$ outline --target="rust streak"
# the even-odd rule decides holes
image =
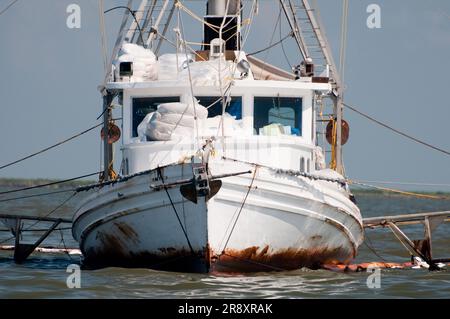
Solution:
[[[121,222],[122,223],[114,223],[114,224],[120,232],[124,235],[126,239],[129,239],[135,243],[135,244],[140,242],[139,237],[135,230],[125,223]]]
[[[250,272],[254,271],[287,270],[297,269],[303,267],[315,269],[321,268],[323,264],[348,264],[352,258],[352,251],[341,247],[331,249],[327,247],[312,249],[297,249],[291,248],[275,251],[271,251],[270,247],[266,246],[261,249],[255,245],[242,250],[228,249],[215,260],[212,260],[213,264],[213,269],[220,272],[235,271]]]

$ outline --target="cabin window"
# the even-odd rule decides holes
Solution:
[[[132,105],[132,137],[136,137],[138,136],[137,132],[137,128],[147,114],[156,111],[157,107],[159,104],[175,102],[180,102],[180,96],[174,96],[172,97],[153,97],[137,98],[133,98]]]
[[[196,98],[202,106],[208,108],[208,117],[214,117],[222,114],[223,107],[222,98],[218,96],[197,96]],[[231,97],[231,100],[228,106],[226,107],[225,112],[233,116],[238,120],[242,119],[242,97]]]
[[[280,97],[254,97],[254,127],[258,135],[277,135],[281,134],[301,136],[302,108],[302,98]]]
[[[310,173],[310,159],[307,159],[307,172]]]
[[[305,171],[305,160],[302,156],[300,159],[300,172],[304,173]]]

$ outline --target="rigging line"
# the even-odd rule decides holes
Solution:
[[[360,180],[358,179],[359,182],[366,183],[384,184],[399,185],[403,185],[422,186],[441,186],[450,187],[450,184],[432,183],[412,182],[405,182],[385,181],[378,181],[364,180]]]
[[[405,133],[390,126],[368,115],[345,103],[343,103],[344,106],[364,117],[378,124],[379,125],[384,127],[396,133],[425,146],[445,154],[450,156],[450,151],[445,150],[436,146],[430,144],[412,136]]]
[[[221,139],[222,143],[222,148],[223,154],[226,154],[225,134],[224,127],[224,116],[223,116],[225,112],[227,99],[226,101],[223,90],[222,74],[221,69],[221,64],[222,60],[219,56],[218,63],[219,68],[218,72],[218,76],[220,92],[222,99],[222,115],[220,119],[219,126],[221,125],[221,129],[222,137]],[[224,15],[220,26],[219,33],[219,37],[220,41],[223,41],[223,31],[224,25],[226,21],[226,15]],[[225,14],[228,14],[229,5],[231,0],[227,0],[226,3]],[[226,52],[224,52],[225,56]]]
[[[22,230],[22,232],[44,232],[48,231],[48,228],[38,229]],[[55,231],[64,230],[70,230],[73,228],[69,227],[63,227],[59,228],[59,227],[54,229]],[[11,229],[0,229],[0,232],[11,232]]]
[[[255,165],[255,167],[250,185],[249,186],[247,192],[241,205],[240,209],[229,234],[221,253],[219,256],[220,259],[220,255],[225,254],[225,251],[238,220],[245,204],[249,194],[253,186],[254,180],[255,180],[258,167],[258,165]]]
[[[282,9],[280,8],[276,23],[275,22],[274,29],[269,43],[269,47],[273,42],[273,41],[276,31],[279,22],[280,24],[281,20],[281,17]],[[263,58],[263,62],[265,63],[261,69],[259,76],[260,78],[262,77],[262,73],[265,71],[266,67],[266,64],[265,66],[269,53],[269,51],[267,51],[265,57]]]
[[[107,54],[107,41],[105,28],[104,11],[104,0],[99,0],[98,4],[99,8],[99,24],[100,30],[101,44],[102,52],[104,67],[104,71],[106,74],[107,70],[108,57]]]
[[[117,6],[104,11],[104,15],[105,14],[116,9],[127,9],[133,17],[136,23],[136,25],[138,29],[140,37],[144,47],[145,49],[145,43],[143,39],[143,35],[139,22],[136,17],[135,14],[136,11],[131,10],[129,7],[125,6]]]
[[[246,55],[249,56],[256,55],[263,52],[268,50],[277,45],[281,43],[281,45],[283,41],[290,37],[293,37],[293,33],[292,31],[284,37],[280,39],[280,40],[265,48],[248,54]],[[289,65],[292,65],[289,63],[288,61]],[[283,50],[284,52],[284,49]],[[286,58],[287,60],[287,57]]]
[[[0,200],[0,203],[17,200],[43,196],[53,195],[54,194],[63,193],[67,192],[76,191],[76,189],[70,189],[66,190],[63,190],[51,192],[45,193],[36,194],[32,195],[23,196],[11,198]]]
[[[246,33],[243,37],[242,43],[241,46],[241,50],[243,51],[249,35],[254,17],[257,5],[257,0],[253,0],[252,6],[250,10],[251,10],[249,17],[249,18],[246,19],[249,21],[248,26],[247,30],[246,28]]]
[[[339,70],[341,78],[341,82],[344,87],[345,64],[346,54],[347,41],[348,17],[348,7],[349,5],[348,0],[343,0],[342,11],[341,26],[340,45],[339,68]]]
[[[67,248],[65,242],[63,232],[60,228],[59,230],[61,238],[61,241],[63,245],[65,253],[66,253],[69,258],[72,264],[73,262],[74,261]]]
[[[218,32],[219,28],[216,26],[212,24],[207,22],[191,11],[180,2],[182,1],[177,1],[176,5],[179,10],[181,9],[187,13],[190,16],[201,23],[209,27],[217,32]]]
[[[94,172],[96,173],[92,173],[80,176],[67,179],[43,184],[17,189],[6,191],[0,192],[0,195],[18,192],[21,191],[29,190],[44,187],[59,184],[67,182],[72,181],[79,179],[96,175],[102,172]]]
[[[158,174],[161,179],[164,189],[168,197],[175,214],[186,239],[192,255],[195,255],[195,253],[192,246],[187,233],[182,223],[175,206],[173,202],[167,187],[165,184],[163,176],[161,172],[161,169],[158,165],[157,172]]]
[[[450,198],[448,197],[431,195],[405,191],[389,188],[371,185],[363,183],[348,179],[347,182],[350,184],[354,184],[367,187],[389,192],[398,193],[404,195],[412,196],[422,198],[432,199],[441,200],[449,200]]]
[[[178,8],[178,18],[180,25],[180,34],[182,38],[183,39],[179,39],[184,43],[184,48],[187,65],[189,82],[190,86],[190,90],[192,98],[192,106],[194,111],[194,115],[196,131],[196,136],[195,141],[197,144],[197,148],[199,148],[199,129],[197,113],[196,100],[194,95],[194,91],[193,87],[191,70],[190,65],[191,63],[187,52],[186,45],[184,37],[185,33],[184,32],[184,27],[181,14],[181,12]],[[181,121],[182,116],[179,120]],[[188,105],[186,109],[190,106]]]
[[[284,47],[282,36],[282,23],[280,22],[279,26],[279,30],[280,42],[283,54],[287,63],[292,71],[293,68],[292,65],[290,62]],[[293,36],[293,33],[292,34]]]
[[[43,216],[41,217],[46,218],[50,216],[50,215],[54,213],[62,207],[78,194],[79,193],[75,192],[68,197],[62,202],[52,210],[50,212]],[[39,223],[43,221],[42,220],[38,220],[33,224],[25,229],[25,230],[29,230],[30,229]]]
[[[31,154],[19,159],[4,165],[0,166],[0,170],[10,166],[18,163],[47,151],[63,144],[93,130],[98,127],[103,125],[103,122],[92,127],[74,135],[70,137],[51,146],[45,148],[35,153]]]
[[[13,1],[4,9],[0,12],[0,16],[1,15],[4,13],[18,1],[19,0],[15,0]]]
[[[206,63],[212,68],[216,70],[217,72],[217,68],[208,60],[207,60],[198,53],[191,47],[188,45],[186,45],[186,46],[192,54],[194,54],[197,58]],[[161,34],[162,33],[157,32],[157,33],[162,39],[166,41],[174,47],[178,49],[178,46],[170,40]]]
[[[382,261],[386,262],[388,261],[379,254],[378,253],[373,246],[372,242],[366,232],[365,234],[365,238],[369,243],[369,244],[364,240],[363,242],[368,249],[371,250],[372,253],[382,260]]]

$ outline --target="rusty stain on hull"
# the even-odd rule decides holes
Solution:
[[[122,234],[127,233],[128,237],[116,236],[98,231],[97,238],[101,243],[100,248],[96,249],[91,248],[84,253],[86,266],[97,268],[107,266],[138,267],[146,267],[161,270],[170,270],[186,272],[225,272],[242,273],[246,272],[294,270],[304,267],[315,269],[321,268],[325,265],[347,265],[353,257],[349,250],[341,247],[335,248],[298,249],[290,248],[274,251],[267,245],[261,248],[254,246],[241,250],[227,249],[221,254],[217,254],[210,248],[209,244],[201,250],[192,254],[187,248],[161,247],[155,252],[144,251],[135,253],[127,250],[126,240],[139,240],[130,234],[136,234],[122,225],[116,225]]]
[[[320,247],[312,249],[301,249],[289,248],[277,250],[271,249],[269,245],[263,247],[253,246],[240,250],[228,248],[221,255],[214,251],[209,244],[192,254],[186,247],[161,247],[154,251],[143,250],[139,251],[130,251],[130,247],[137,247],[140,242],[139,236],[133,228],[125,223],[115,222],[116,231],[107,233],[99,230],[96,235],[96,240],[99,241],[97,248],[91,248],[83,252],[85,258],[84,263],[95,268],[109,266],[138,267],[145,267],[163,270],[171,270],[187,272],[245,272],[293,270],[305,267],[316,269],[320,268],[324,265],[348,264],[354,257],[352,249],[347,247]]]
[[[149,268],[159,270],[185,272],[204,273],[208,272],[208,267],[203,251],[194,252],[194,256],[189,249],[170,249],[160,253],[143,251],[141,252],[129,252],[125,255],[122,251],[116,249],[112,250],[105,247],[100,250],[89,249],[84,255],[83,266],[86,268],[94,269],[113,266],[131,268]]]
[[[114,223],[114,224],[117,228],[125,237],[126,238],[132,241],[136,244],[140,242],[138,234],[128,225],[125,223],[122,222],[118,223]]]
[[[341,263],[346,264],[350,262],[353,257],[351,252],[346,249],[340,247],[331,249],[327,248],[305,249],[299,249],[289,248],[270,252],[270,247],[266,246],[261,249],[256,246],[241,250],[227,249],[224,252],[216,257],[211,266],[214,271],[223,272],[237,272],[273,271],[292,270],[304,267],[315,269],[321,268],[322,265],[329,263]]]

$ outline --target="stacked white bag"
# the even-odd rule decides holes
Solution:
[[[200,104],[195,104],[195,108],[193,104],[175,103],[165,103],[158,105],[157,111],[155,111],[147,125],[146,132],[147,138],[152,141],[166,141],[175,136],[190,136],[194,135],[195,121],[195,114],[198,120],[203,120],[207,118],[208,114],[208,110]]]
[[[114,62],[115,70],[115,75],[116,81],[121,81],[125,79],[120,79],[120,62],[133,62],[133,75],[130,77],[129,81],[133,82],[146,81],[152,81],[158,79],[158,66],[157,62],[156,57],[152,51],[141,46],[131,43],[124,43],[120,49],[118,59]],[[128,81],[127,77],[126,81]]]
[[[176,80],[179,72],[187,67],[187,61],[185,53],[181,53],[177,54],[165,54],[161,55],[158,59],[159,70],[158,75],[158,80]],[[192,55],[188,55],[188,59],[193,62]]]
[[[218,59],[216,60],[202,61],[198,61],[194,63],[190,64],[190,76],[192,79],[192,84],[195,86],[219,86],[220,83],[219,78],[219,68],[220,70],[220,75],[222,79],[222,85],[224,85],[228,82],[233,78],[232,73],[233,67],[233,63],[229,61],[221,60],[220,63]],[[181,81],[189,81],[189,70],[185,69],[179,73],[178,79]]]

